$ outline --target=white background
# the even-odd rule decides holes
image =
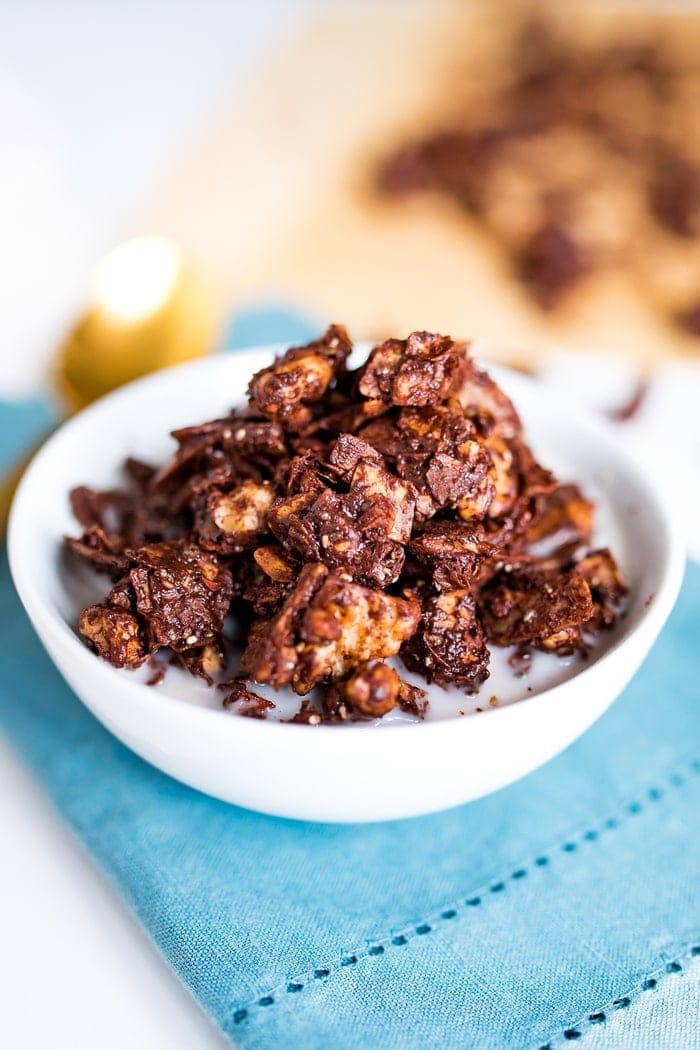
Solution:
[[[21,390],[38,381],[46,354],[79,300],[94,261],[123,236],[133,216],[178,155],[196,147],[198,136],[228,106],[261,60],[303,24],[312,9],[324,6],[321,0],[131,0],[0,0],[0,302],[1,306],[0,393],[10,388]]]
[[[39,388],[46,356],[74,309],[94,261],[128,229],[130,219],[178,153],[192,147],[199,131],[244,85],[252,69],[319,6],[322,0],[190,0],[117,0],[90,4],[87,0],[0,0],[0,396]],[[152,1050],[200,1050],[225,1046],[223,1038],[200,1012],[25,772],[0,739],[0,825],[3,841],[0,856],[0,1045],[4,1050],[148,1048]],[[676,487],[695,498],[696,545],[700,549],[700,424],[698,371],[684,367],[668,373],[639,422],[620,435],[640,450],[653,471],[662,444],[676,447],[664,470],[677,460],[679,428],[684,451],[695,466],[678,468]],[[571,359],[553,369],[552,379],[595,402],[623,398],[633,377],[603,363],[604,377],[592,375],[585,361]],[[596,1046],[607,1039],[600,1031]]]

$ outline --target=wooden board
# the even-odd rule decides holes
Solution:
[[[379,200],[371,191],[372,164],[391,143],[416,130],[434,114],[444,115],[455,91],[455,72],[472,48],[474,82],[479,80],[479,52],[472,46],[484,31],[482,10],[447,1],[386,3],[359,3],[321,17],[263,69],[242,100],[195,145],[148,207],[143,226],[175,237],[189,250],[215,287],[222,309],[261,300],[289,302],[321,319],[347,322],[354,337],[376,337],[424,328],[484,339],[496,355],[535,354],[540,348],[560,345],[625,352],[647,363],[666,353],[700,353],[700,345],[667,325],[623,273],[609,274],[588,286],[585,295],[575,295],[555,320],[537,310],[509,273],[507,261],[489,238],[449,200],[428,198],[397,202]]]

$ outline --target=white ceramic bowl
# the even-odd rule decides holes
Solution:
[[[214,418],[243,400],[249,375],[269,362],[276,348],[267,347],[183,365],[122,388],[66,423],[42,448],[27,471],[16,496],[9,529],[10,560],[16,586],[36,630],[62,675],[93,714],[129,748],[168,774],[204,792],[245,807],[286,817],[335,822],[372,821],[420,815],[472,800],[513,782],[560,752],[594,722],[626,686],[654,642],[675,601],[682,576],[683,548],[666,507],[651,485],[621,451],[615,437],[600,420],[583,414],[528,377],[493,368],[494,375],[515,400],[533,447],[543,461],[603,495],[616,526],[615,546],[631,585],[627,613],[600,649],[567,680],[517,703],[476,714],[417,724],[313,727],[243,718],[169,694],[167,682],[154,690],[129,671],[117,671],[88,650],[74,632],[80,605],[73,581],[75,571],[61,555],[61,536],[76,532],[66,494],[80,482],[102,488],[116,480],[118,463],[128,454],[162,461],[173,448],[167,433],[175,427]]]

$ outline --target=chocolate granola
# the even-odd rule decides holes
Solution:
[[[113,579],[105,599],[82,612],[78,629],[92,649],[116,667],[136,668],[163,651],[184,669],[213,685],[226,671],[225,623],[234,622],[242,649],[237,677],[223,685],[226,709],[250,718],[265,718],[275,704],[250,688],[257,682],[279,690],[287,686],[305,699],[292,721],[310,725],[377,719],[398,707],[421,719],[428,703],[423,689],[400,678],[393,657],[430,683],[475,693],[489,676],[489,645],[513,647],[512,664],[521,674],[535,649],[563,654],[586,650],[616,619],[626,586],[610,551],[590,549],[595,506],[572,484],[561,484],[537,462],[527,444],[519,416],[504,391],[470,359],[467,344],[421,331],[377,345],[357,370],[348,370],[351,341],[342,326],[332,326],[318,341],[288,351],[250,380],[248,404],[221,419],[173,432],[178,447],[170,462],[157,468],[129,459],[124,489],[102,492],[78,487],[70,498],[83,535],[65,540],[70,553]]]

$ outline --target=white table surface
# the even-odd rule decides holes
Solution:
[[[0,868],[0,925],[4,947],[0,956],[0,1044],[7,1050],[40,1050],[44,1047],[111,1050],[122,1050],[126,1047],[171,1050],[219,1050],[228,1044],[183,988],[81,846],[61,822],[45,797],[0,737],[0,824],[3,840]]]
[[[323,0],[148,1],[90,5],[78,0],[4,0],[0,5],[0,242],[0,287],[9,288],[0,319],[0,391],[0,396],[36,389],[44,361],[95,260],[120,234],[137,204],[178,150],[185,148],[202,120],[244,83],[256,63]],[[226,1044],[176,978],[0,737],[0,928],[4,945],[0,957],[0,1046],[5,1050],[114,1050],[132,1047],[154,1050],[214,1050]],[[681,418],[693,467],[677,466],[677,486],[690,495],[696,555],[700,555],[700,421],[697,411],[700,372],[688,366],[665,378],[641,419],[620,436],[662,464],[659,443],[674,441]],[[600,390],[589,370],[572,360],[553,367],[551,379],[581,395],[584,376],[594,403]],[[629,388],[629,375],[611,386],[609,371],[605,388],[613,402]]]

